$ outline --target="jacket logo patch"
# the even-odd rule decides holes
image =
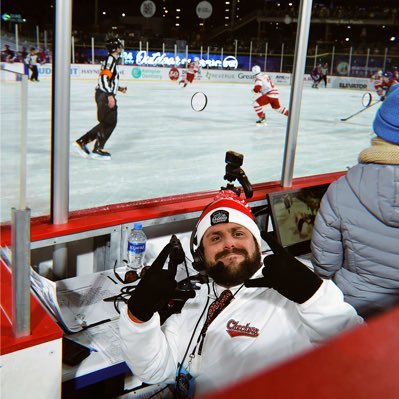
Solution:
[[[238,321],[232,319],[227,322],[226,328],[227,326],[226,332],[232,337],[242,336],[253,337],[257,337],[259,334],[259,329],[255,327],[251,327],[249,322],[245,325],[240,325]]]
[[[229,221],[229,215],[228,211],[223,210],[219,210],[214,212],[213,212],[210,217],[211,224],[212,226],[221,223],[228,223]]]

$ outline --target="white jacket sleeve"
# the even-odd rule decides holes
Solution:
[[[297,305],[300,316],[312,343],[319,343],[351,328],[363,323],[363,320],[352,306],[344,301],[342,291],[336,286],[332,280],[323,280],[322,284],[316,293],[307,301],[302,304]]]
[[[162,383],[170,383],[174,382],[177,365],[177,334],[169,334],[167,339],[160,325],[159,313],[155,313],[153,317],[148,321],[143,323],[136,323],[131,320],[127,313],[127,306],[124,306],[121,310],[119,325],[122,352],[127,363],[132,372],[136,376],[142,381],[149,384]]]

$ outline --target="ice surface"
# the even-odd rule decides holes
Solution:
[[[214,190],[227,183],[223,179],[225,168],[224,160],[227,149],[244,154],[243,168],[252,183],[280,180],[281,174],[287,118],[266,106],[267,126],[255,126],[257,118],[252,106],[251,84],[225,84],[194,81],[192,85],[183,89],[174,82],[135,82],[127,82],[127,94],[118,94],[118,125],[105,147],[112,153],[112,161],[101,161],[82,158],[70,147],[70,211],[111,204],[206,190]],[[356,163],[358,152],[369,145],[372,135],[371,124],[378,105],[360,114],[347,122],[340,122],[340,118],[348,116],[361,108],[362,91],[321,88],[317,90],[305,87],[303,92],[294,177],[343,170]],[[27,202],[34,216],[49,214],[50,205],[51,129],[51,82],[43,80],[39,83],[29,82]],[[18,191],[18,120],[17,105],[12,105],[18,98],[17,83],[2,84],[1,137],[1,221],[9,220],[10,208],[14,206]],[[94,96],[95,81],[71,80],[70,126],[69,139],[70,144],[97,123]],[[197,91],[205,92],[209,103],[203,112],[194,112],[190,105],[191,97]],[[290,86],[279,86],[281,105],[288,107]]]

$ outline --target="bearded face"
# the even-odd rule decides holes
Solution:
[[[216,283],[227,288],[241,284],[250,278],[261,266],[261,258],[260,249],[258,244],[249,230],[242,226],[234,223],[226,223],[210,227],[205,234],[202,243],[202,248],[205,260],[205,271]]]

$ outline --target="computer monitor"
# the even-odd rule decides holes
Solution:
[[[274,192],[267,195],[269,207],[269,211],[275,236],[280,244],[289,252],[295,256],[303,255],[310,252],[310,245],[314,221],[322,198],[330,184],[323,184],[315,186],[290,190]]]

